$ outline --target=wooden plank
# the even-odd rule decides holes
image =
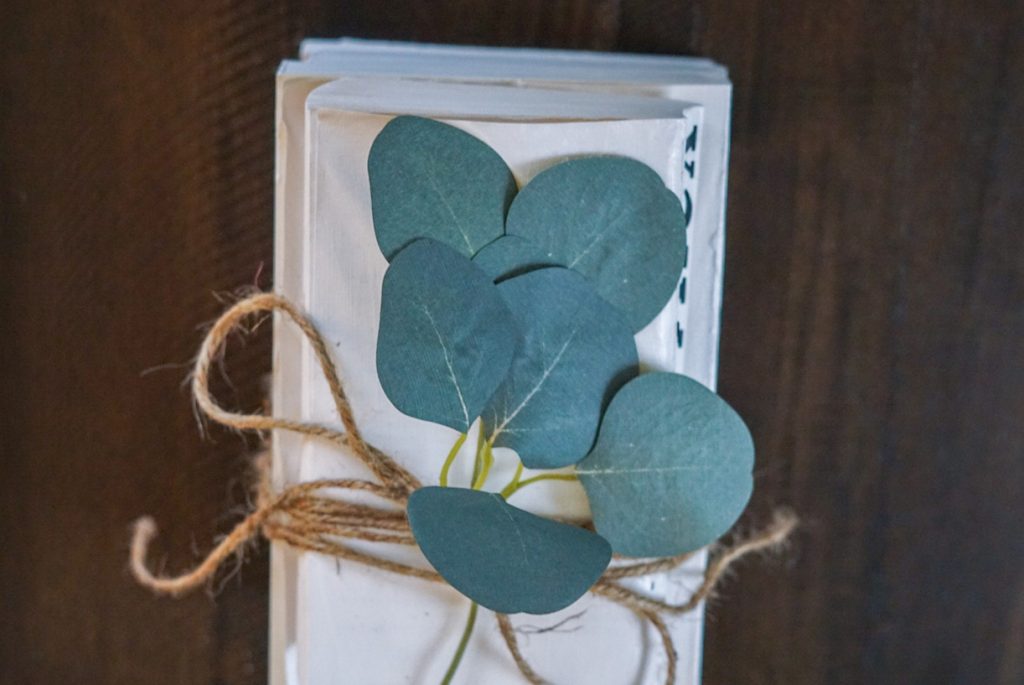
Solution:
[[[1024,542],[1019,534],[1024,477],[1019,419],[1024,414],[1022,338],[1024,334],[1024,242],[1016,225],[1024,207],[1020,185],[1022,150],[1021,12],[996,3],[841,3],[824,12],[812,3],[707,3],[705,42],[711,55],[733,66],[736,93],[720,389],[750,419],[761,450],[758,510],[778,500],[796,505],[809,522],[790,565],[749,569],[725,595],[708,624],[707,682],[1021,682],[1021,592],[1024,579]]]
[[[273,68],[294,45],[279,14],[180,8],[85,2],[9,8],[0,28],[2,115],[0,119],[2,230],[0,301],[4,318],[0,391],[4,480],[0,504],[0,584],[4,589],[0,643],[0,681],[24,683],[258,683],[265,665],[266,560],[260,555],[214,604],[202,594],[179,602],[155,599],[133,585],[125,568],[128,525],[135,516],[151,511],[166,528],[159,544],[173,569],[192,559],[226,523],[222,512],[245,501],[238,483],[240,439],[214,430],[215,445],[201,440],[182,381],[184,365],[142,374],[152,366],[189,361],[198,342],[197,325],[214,317],[220,306],[211,294],[253,282],[262,264],[270,265]],[[259,395],[269,348],[265,339],[235,354],[237,399],[251,405]]]

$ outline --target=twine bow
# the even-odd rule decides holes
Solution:
[[[354,549],[342,540],[360,540],[416,546],[404,509],[409,495],[422,485],[416,477],[386,454],[363,440],[336,367],[320,332],[289,300],[272,293],[258,293],[235,303],[214,324],[201,344],[192,375],[192,394],[200,410],[213,421],[233,429],[259,431],[286,430],[325,440],[350,451],[368,467],[377,480],[351,479],[327,479],[299,483],[274,494],[271,486],[269,457],[263,456],[256,460],[258,477],[254,508],[195,568],[176,576],[155,575],[146,564],[149,548],[158,531],[153,519],[145,516],[135,522],[130,551],[130,569],[139,583],[157,594],[180,596],[206,584],[229,557],[242,552],[246,543],[259,535],[304,550],[348,560],[390,572],[434,582],[446,582],[435,571],[393,561]],[[250,315],[275,311],[283,312],[296,324],[312,347],[326,379],[344,431],[320,425],[259,414],[234,413],[221,407],[210,393],[208,380],[211,364],[219,357],[227,337]],[[694,609],[708,596],[732,564],[747,555],[782,545],[798,523],[791,512],[779,509],[768,528],[716,551],[707,565],[702,583],[683,604],[672,604],[645,596],[616,581],[673,570],[687,560],[693,553],[641,562],[617,563],[609,567],[590,590],[596,595],[625,607],[654,627],[662,642],[667,661],[666,685],[674,684],[679,660],[664,616],[683,614]],[[516,665],[528,682],[536,685],[545,683],[524,657],[508,615],[498,613],[499,630]],[[346,501],[323,493],[328,490],[362,491],[373,495],[382,502],[380,506]]]

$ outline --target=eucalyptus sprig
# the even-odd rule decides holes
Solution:
[[[384,279],[376,360],[381,385],[390,401],[404,414],[448,426],[459,434],[451,450],[440,462],[439,486],[424,487],[410,496],[406,513],[416,542],[439,574],[474,603],[446,682],[453,676],[475,622],[477,604],[501,613],[546,614],[568,606],[588,590],[607,568],[613,553],[647,557],[673,556],[703,547],[727,532],[745,507],[752,490],[753,442],[740,416],[719,397],[694,380],[672,373],[640,373],[633,335],[654,319],[674,292],[687,256],[685,220],[681,205],[656,172],[638,160],[612,156],[579,157],[555,163],[519,190],[503,159],[484,142],[455,127],[429,119],[405,116],[393,118],[373,141],[368,163],[374,227],[379,246],[390,264]],[[515,492],[538,481],[578,479],[589,498],[596,532],[541,517],[506,503]],[[496,446],[512,449],[519,458],[513,479],[498,492],[485,492]],[[472,479],[458,488],[450,482],[451,468],[476,424],[478,436]],[[553,472],[524,477],[524,469],[554,469],[575,465],[575,473]]]

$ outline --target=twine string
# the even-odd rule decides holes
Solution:
[[[147,516],[135,521],[130,550],[130,569],[137,582],[157,594],[180,596],[209,583],[226,560],[244,552],[249,543],[260,536],[303,550],[343,559],[397,574],[433,582],[446,582],[436,571],[398,562],[356,549],[342,541],[353,540],[416,546],[404,509],[410,493],[422,486],[416,477],[385,453],[365,441],[357,425],[342,382],[327,346],[317,327],[288,300],[273,293],[260,293],[238,301],[214,323],[201,345],[192,374],[192,393],[198,407],[212,420],[232,429],[260,431],[286,430],[324,440],[349,450],[369,468],[378,481],[359,479],[324,479],[294,484],[275,494],[271,485],[270,457],[264,453],[253,460],[257,476],[253,509],[195,567],[176,576],[155,575],[147,564],[149,549],[158,531],[154,520]],[[236,413],[223,408],[209,392],[209,368],[221,356],[227,337],[252,315],[282,311],[302,332],[315,353],[345,431],[325,426],[259,414]],[[664,616],[690,612],[708,597],[733,565],[743,557],[782,546],[795,528],[798,520],[789,510],[779,510],[769,527],[712,554],[701,584],[684,603],[674,604],[655,599],[621,585],[618,580],[670,571],[693,556],[689,554],[645,561],[616,564],[607,569],[591,590],[595,595],[625,607],[652,626],[661,639],[667,660],[666,685],[674,684],[679,660]],[[546,683],[523,655],[509,616],[498,613],[498,628],[516,665],[528,683],[539,685]],[[334,495],[339,492],[365,492],[381,501],[381,505],[349,502]]]
[[[209,418],[223,425],[239,430],[267,431],[277,429],[287,430],[314,437],[319,437],[349,448],[388,487],[409,494],[422,484],[409,472],[388,456],[365,441],[355,421],[353,411],[326,342],[312,322],[287,299],[272,293],[259,293],[239,301],[225,312],[213,325],[202,342],[193,369],[192,392],[195,402]],[[239,327],[241,321],[252,315],[276,310],[283,312],[301,331],[313,349],[327,383],[339,417],[345,430],[341,432],[324,426],[258,414],[245,414],[228,411],[218,404],[209,390],[209,373],[212,363],[219,358],[228,335]]]

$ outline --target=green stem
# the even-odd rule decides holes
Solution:
[[[523,463],[520,460],[517,465],[516,470],[512,479],[510,482],[500,493],[503,498],[507,498],[512,493],[516,490],[519,484],[523,473],[524,467]]]
[[[471,485],[476,482],[481,469],[483,456],[482,455],[484,444],[484,426],[481,420],[478,432],[477,446],[472,476],[470,480]]]
[[[516,478],[500,493],[502,497],[506,499],[516,492],[531,484],[545,480],[575,481],[579,479],[575,474],[563,473],[545,473],[521,481]]]
[[[464,630],[457,648],[452,660],[440,685],[450,685],[465,653],[469,640],[475,625],[478,606],[474,601],[471,605]]]
[[[483,457],[481,467],[476,479],[473,480],[472,488],[478,490],[482,488],[486,481],[494,461],[492,443],[489,439],[484,445],[483,452]]]
[[[450,469],[462,446],[467,438],[468,432],[462,433],[453,446],[448,455],[444,463],[441,471],[439,480],[441,486],[446,487],[448,484],[448,477]]]

